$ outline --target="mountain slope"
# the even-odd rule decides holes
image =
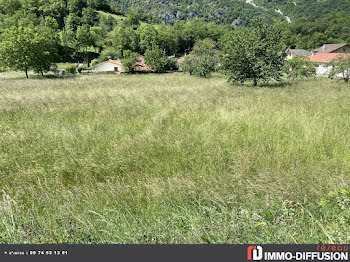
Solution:
[[[140,8],[148,12],[157,17],[166,24],[189,19],[196,17],[203,18],[207,21],[213,21],[219,23],[232,24],[247,24],[248,21],[254,17],[259,16],[264,17],[267,21],[271,22],[275,20],[283,20],[282,16],[273,10],[268,10],[262,7],[258,7],[244,0],[149,0],[145,1],[139,0],[113,0],[117,6],[124,9],[131,8]]]
[[[268,9],[278,9],[286,15],[292,17],[293,19],[305,17],[308,18],[312,17],[313,18],[323,17],[338,12],[350,12],[350,0],[296,0],[253,0],[258,5],[263,6]]]
[[[350,0],[258,0],[146,0],[110,0],[123,9],[140,7],[142,9],[160,18],[165,23],[172,23],[177,21],[186,20],[195,17],[203,18],[209,21],[213,21],[218,23],[235,24],[246,24],[254,17],[259,16],[270,22],[275,21],[289,21],[304,17],[319,17],[326,16],[333,13],[341,11],[345,12],[350,11]]]

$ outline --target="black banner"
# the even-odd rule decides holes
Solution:
[[[5,261],[140,261],[145,262],[150,261],[154,262],[163,261],[199,261],[203,262],[210,261],[234,262],[261,261],[349,261],[349,245],[0,245],[0,262]]]

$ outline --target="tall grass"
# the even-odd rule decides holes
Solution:
[[[349,206],[340,210],[331,205],[323,206],[319,202],[331,192],[350,187],[350,86],[326,79],[304,81],[282,87],[256,88],[230,85],[220,76],[209,79],[201,79],[180,74],[153,75],[98,75],[64,79],[16,79],[8,80],[6,74],[0,74],[0,167],[0,243],[262,243],[330,243],[349,242]]]

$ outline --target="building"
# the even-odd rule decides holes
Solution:
[[[156,72],[150,68],[150,67],[145,64],[145,57],[143,56],[139,56],[138,59],[140,61],[136,62],[135,70],[134,68],[135,72],[141,73],[145,73]]]
[[[314,55],[324,53],[350,53],[350,46],[347,44],[326,44],[312,51],[312,52]]]
[[[300,56],[307,57],[312,55],[312,53],[306,50],[302,49],[289,49],[286,51],[287,55],[286,59],[289,60],[293,58],[295,56]]]
[[[97,73],[121,73],[125,72],[124,66],[120,60],[113,60],[109,59],[111,60],[106,61],[95,66],[95,69]],[[145,57],[143,56],[139,56],[138,58],[138,62],[136,62],[135,71],[136,72],[140,73],[144,73],[155,72],[150,67],[145,64]]]
[[[97,73],[114,73],[123,72],[123,65],[121,61],[119,60],[111,60],[111,59],[95,66],[95,69]]]
[[[330,73],[332,69],[332,65],[330,65],[330,63],[337,59],[342,57],[346,58],[350,58],[350,52],[349,54],[345,53],[320,53],[310,56],[309,55],[309,60],[314,63],[315,63],[316,69],[316,75],[319,76],[329,76]]]

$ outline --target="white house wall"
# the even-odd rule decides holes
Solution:
[[[316,66],[316,75],[319,76],[328,76],[330,73],[332,69],[332,66],[331,66],[324,64],[318,64],[320,65]]]
[[[117,67],[119,72],[122,72],[123,70],[122,66],[111,63],[105,63],[100,65],[95,68],[96,70],[96,72],[115,72],[115,69],[113,68]]]
[[[332,70],[332,66],[331,66],[324,64],[320,64],[316,66],[316,75],[319,76],[323,76],[328,77]],[[343,76],[344,75],[340,73],[334,76],[337,78],[342,78]]]

